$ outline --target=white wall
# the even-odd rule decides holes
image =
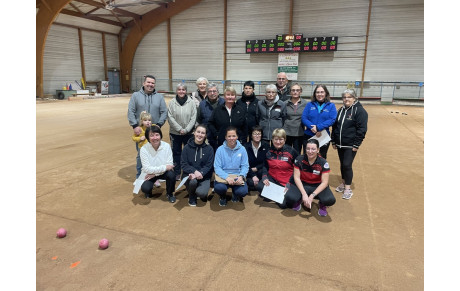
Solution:
[[[339,36],[337,52],[300,53],[298,79],[307,87],[310,82],[360,81],[362,76],[369,0],[314,0],[304,1],[296,0],[294,6],[292,33],[301,33],[305,36]],[[364,79],[368,81],[391,82],[424,82],[424,0],[393,1],[373,0],[366,65]],[[275,38],[276,34],[289,33],[289,10],[290,0],[228,0],[227,44],[227,80],[275,81],[277,70],[277,54],[248,54],[244,52],[245,40],[254,39]],[[171,18],[172,70],[173,79],[196,80],[200,75],[212,80],[223,80],[224,58],[224,1],[204,0],[198,4]],[[45,94],[63,86],[67,79],[81,79],[79,60],[77,30],[53,25],[45,47]],[[131,85],[131,91],[140,88],[143,74],[152,74],[157,77],[157,90],[169,90],[169,82],[167,38],[167,26],[166,22],[152,29],[141,41],[134,55]],[[88,68],[87,79],[104,77],[99,61],[100,49],[95,46],[95,34],[84,32],[85,64]],[[116,37],[106,35],[108,51],[108,67],[117,67],[119,60]],[[379,94],[397,96],[399,89],[385,83],[380,87],[366,88],[371,96]],[[86,62],[86,54],[92,55],[93,65]],[[122,30],[121,37],[124,43],[128,31]],[[195,90],[194,86],[189,86],[189,91]]]
[[[81,61],[79,43],[78,29],[76,28],[59,25],[52,25],[49,31],[45,45],[43,65],[44,71],[43,80],[44,94],[51,94],[55,95],[57,90],[70,83],[73,89],[80,89],[76,82],[80,83],[83,76],[81,68]],[[98,81],[105,80],[102,38],[102,33],[82,29],[82,38],[86,79],[85,81]],[[105,34],[106,48],[107,67],[119,69],[118,36],[111,34]]]

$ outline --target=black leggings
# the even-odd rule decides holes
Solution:
[[[143,192],[148,196],[152,195],[152,189],[153,191],[155,181],[159,179],[163,179],[166,180],[166,194],[170,196],[174,194],[175,188],[175,183],[176,183],[174,170],[170,170],[168,171],[167,171],[163,174],[159,176],[155,176],[155,177],[149,180],[144,181],[144,182],[141,187],[142,192]]]
[[[353,171],[352,167],[353,161],[356,155],[357,151],[354,151],[350,148],[337,148],[339,158],[340,162],[341,178],[345,181],[345,185],[351,185],[353,177]]]
[[[302,199],[302,195],[299,189],[296,184],[290,184],[289,190],[286,192],[285,197],[282,205],[291,208]],[[318,199],[321,204],[325,206],[331,206],[335,204],[336,200],[332,192],[328,186],[322,191],[316,195],[314,199]],[[304,189],[308,195],[308,196],[315,191],[319,184],[313,185],[303,183]]]

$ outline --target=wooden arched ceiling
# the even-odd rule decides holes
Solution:
[[[108,20],[104,15],[96,14],[98,9],[103,9],[107,4],[108,0],[101,0],[97,1],[91,0],[36,0],[36,6],[38,10],[36,17],[36,97],[44,97],[43,86],[43,60],[45,44],[48,32],[52,24],[60,13],[92,20],[118,26],[121,28],[132,27],[123,45],[120,56],[120,68],[123,73],[122,84],[123,91],[128,91],[129,86],[129,82],[125,76],[128,75],[128,79],[131,79],[131,73],[132,63],[136,49],[143,37],[152,29],[159,24],[177,14],[200,2],[202,0],[148,0],[157,5],[156,8],[142,15],[137,14],[124,9],[114,8],[111,13],[115,20]],[[83,3],[95,7],[87,11],[83,11],[74,4],[76,2]],[[126,17],[128,17],[132,20],[126,21]],[[72,9],[65,8],[70,6]]]

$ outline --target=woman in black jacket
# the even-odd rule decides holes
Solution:
[[[342,94],[343,103],[344,105],[339,109],[336,120],[333,126],[331,137],[331,143],[334,149],[337,149],[339,157],[342,182],[336,189],[337,192],[343,192],[342,199],[350,199],[353,194],[351,186],[353,175],[352,163],[362,142],[365,137],[367,130],[368,114],[361,104],[357,99],[355,91],[352,89],[346,89]]]
[[[205,142],[207,133],[207,129],[205,125],[201,124],[196,127],[196,128],[191,139],[188,141],[187,145],[183,148],[181,156],[181,166],[183,173],[183,177],[188,176],[189,179],[185,183],[189,196],[189,206],[196,206],[197,200],[197,195],[203,201],[207,201],[207,197],[210,187],[210,180],[213,173],[214,151],[212,147]]]
[[[237,100],[236,104],[246,109],[246,118],[248,130],[248,135],[249,143],[251,140],[251,134],[252,128],[258,124],[256,119],[256,115],[257,107],[259,101],[256,96],[254,90],[255,85],[253,81],[246,81],[243,88],[242,97]]]
[[[263,132],[260,126],[257,125],[251,128],[251,140],[243,146],[247,149],[246,150],[248,155],[249,169],[247,176],[248,187],[250,191],[257,191],[257,184],[261,183],[263,166],[266,159],[266,154],[270,147],[266,142],[261,141],[262,136]]]
[[[246,109],[236,104],[236,92],[234,88],[229,86],[224,90],[224,96],[225,104],[219,105],[214,109],[208,122],[208,126],[211,136],[217,140],[217,146],[221,146],[225,140],[227,126],[234,126],[237,130],[237,135],[241,144],[245,143],[247,139],[248,131],[246,117]]]

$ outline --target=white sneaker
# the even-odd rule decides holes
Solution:
[[[334,190],[337,192],[344,192],[345,188],[345,187],[344,183],[342,183]]]
[[[345,189],[343,194],[342,197],[342,198],[347,200],[351,198],[353,195],[353,193],[351,189]]]

